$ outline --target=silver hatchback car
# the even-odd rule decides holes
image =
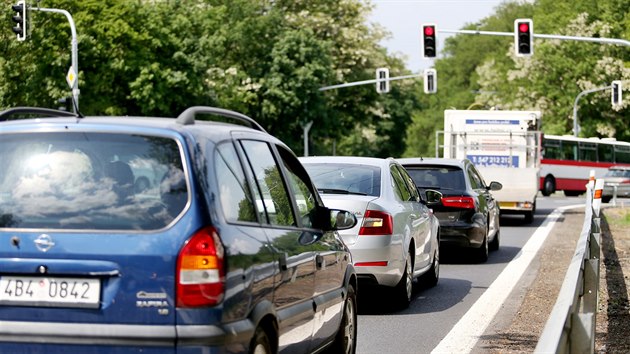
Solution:
[[[397,304],[403,308],[407,307],[411,300],[413,281],[417,277],[424,286],[433,286],[437,284],[439,276],[439,222],[427,205],[439,202],[441,195],[438,191],[427,191],[421,196],[414,182],[405,169],[393,159],[358,157],[325,156],[327,157],[305,157],[299,158],[313,181],[327,207],[342,208],[355,214],[358,221],[354,228],[339,232],[352,253],[354,265],[360,282],[364,285],[377,285],[391,288]]]
[[[630,166],[615,165],[610,167],[603,178],[605,182],[604,184],[602,196],[602,202],[607,203],[611,201],[615,197],[630,197]]]

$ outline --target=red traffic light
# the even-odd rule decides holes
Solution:
[[[421,37],[422,43],[423,57],[428,58],[436,58],[436,26],[433,24],[427,24],[422,26],[422,33]]]
[[[533,40],[534,36],[533,29],[533,21],[530,19],[516,19],[514,22],[514,35],[515,55],[519,57],[529,56],[533,55]]]
[[[518,28],[519,28],[519,32],[524,33],[528,32],[529,30],[529,24],[525,22],[521,23],[519,23]]]

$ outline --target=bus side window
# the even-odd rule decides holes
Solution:
[[[599,162],[607,162],[614,163],[614,149],[613,145],[605,144],[606,143],[602,143],[598,144],[598,158]]]
[[[561,158],[562,159],[577,161],[577,155],[578,157],[577,150],[577,142],[571,141],[563,141],[562,144],[562,148],[563,154]]]
[[[553,140],[549,139],[544,139],[543,142],[543,148],[544,148],[543,152],[544,158],[549,159],[562,159],[562,151],[560,141]]]
[[[615,149],[615,157],[616,163],[630,163],[630,147],[626,146],[616,146]]]
[[[584,142],[583,143],[579,143],[579,160],[582,161],[586,161],[597,162],[597,152],[596,145],[592,143],[588,143]]]

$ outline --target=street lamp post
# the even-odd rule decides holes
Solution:
[[[610,89],[613,87],[611,86],[607,86],[605,87],[597,88],[583,91],[578,94],[575,99],[573,109],[573,129],[574,137],[577,137],[579,132],[579,128],[577,112],[578,108],[578,102],[581,97],[587,94],[605,90]]]

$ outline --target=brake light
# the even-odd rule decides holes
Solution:
[[[363,220],[362,225],[359,231],[359,235],[393,235],[393,220],[391,215],[387,213],[379,211],[371,210],[367,210],[364,216]]]
[[[627,179],[622,181],[621,180],[621,184],[630,184],[630,179]]]
[[[448,207],[460,208],[467,209],[475,209],[475,203],[474,198],[470,197],[460,196],[455,197],[444,197],[441,199],[443,206]]]
[[[223,300],[225,275],[224,258],[224,250],[215,227],[207,227],[199,230],[190,238],[179,253],[176,272],[176,292],[177,298],[176,302],[178,307],[194,307],[215,306]]]
[[[355,266],[386,266],[388,265],[388,261],[375,261],[373,262],[358,262],[353,265]]]

